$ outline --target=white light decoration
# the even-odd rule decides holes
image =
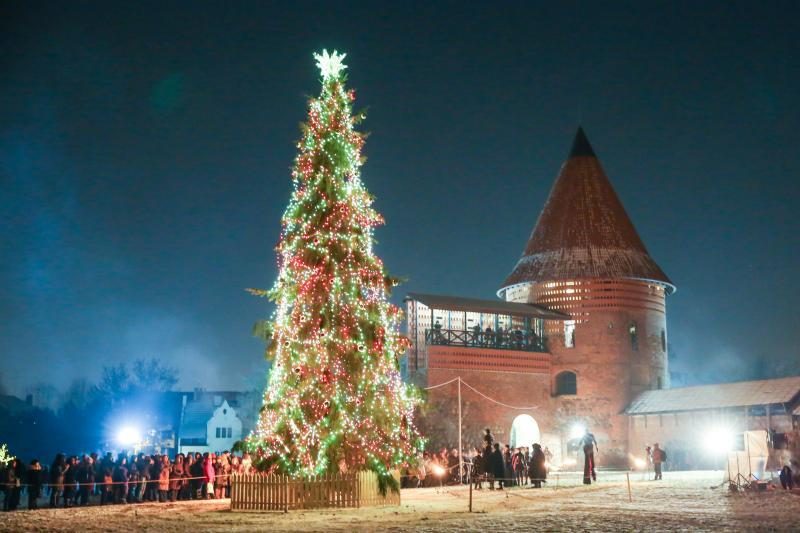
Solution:
[[[347,56],[345,53],[340,54],[335,50],[329,54],[324,48],[321,54],[314,53],[314,57],[325,81],[330,78],[338,77],[340,73],[347,68],[343,63],[343,59]]]

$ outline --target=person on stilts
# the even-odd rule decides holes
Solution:
[[[596,483],[595,456],[595,450],[599,453],[599,449],[597,446],[597,442],[593,434],[587,428],[584,435],[581,440],[581,443],[585,457],[583,483],[589,485],[593,479]]]

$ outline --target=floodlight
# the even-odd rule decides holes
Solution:
[[[138,444],[141,440],[141,432],[134,427],[130,426],[124,426],[118,431],[117,436],[117,440],[119,444],[124,445],[133,445]]]

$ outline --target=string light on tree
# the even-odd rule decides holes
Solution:
[[[384,221],[372,207],[372,199],[360,180],[364,136],[354,128],[363,118],[363,113],[352,113],[353,92],[345,89],[345,54],[324,51],[314,56],[323,78],[320,97],[311,99],[292,173],[293,193],[282,219],[282,233],[277,247],[279,274],[271,291],[252,291],[275,301],[278,306],[266,330],[269,335],[268,357],[274,360],[259,422],[244,445],[257,454],[259,465],[291,475],[313,475],[331,472],[369,469],[378,472],[383,482],[391,484],[390,470],[411,464],[421,449],[422,441],[414,425],[414,408],[419,402],[418,392],[401,381],[397,359],[409,342],[398,334],[400,311],[387,300],[397,280],[388,275],[380,259],[373,252],[373,229]]]

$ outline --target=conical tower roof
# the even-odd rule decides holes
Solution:
[[[578,128],[568,160],[563,164],[522,256],[512,272],[505,280],[503,289],[520,283],[584,279],[638,279],[654,281],[665,285],[669,293],[675,289],[670,280],[650,256],[607,177],[582,128]]]

